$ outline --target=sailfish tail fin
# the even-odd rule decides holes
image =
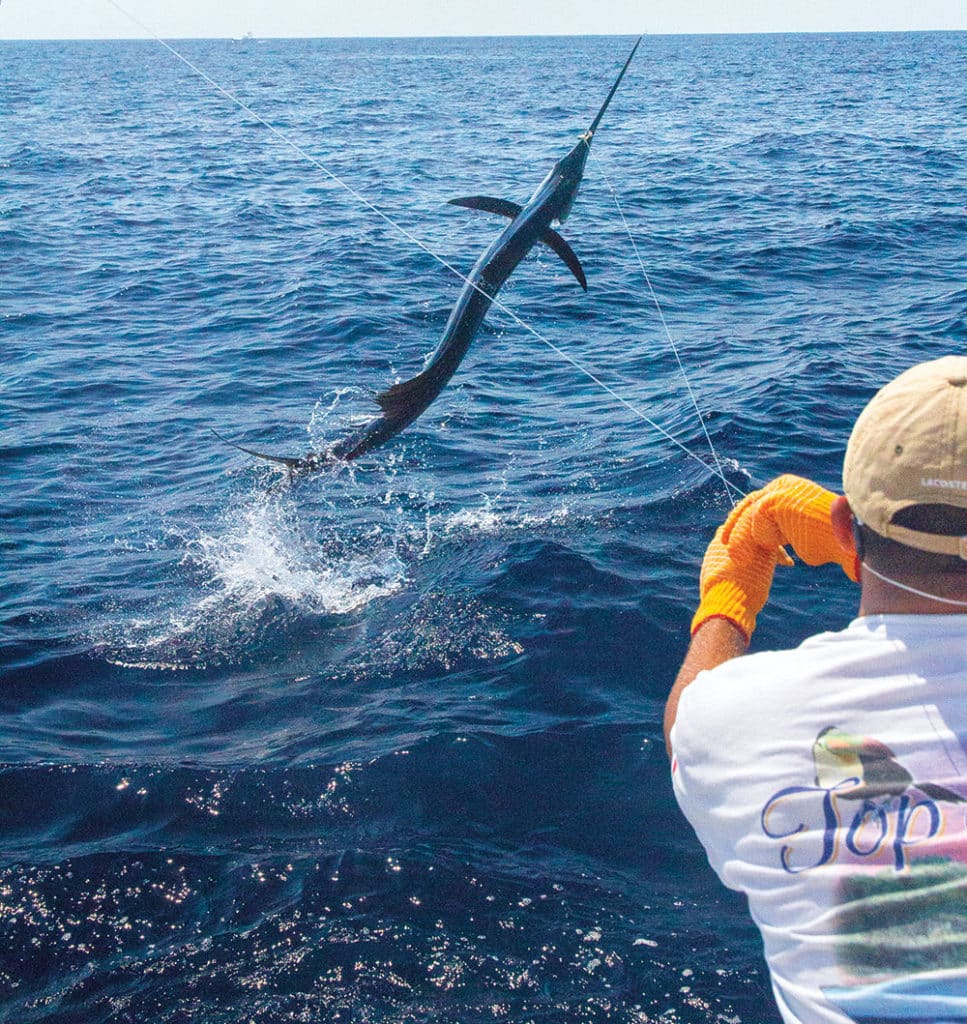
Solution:
[[[247,454],[259,459],[283,465],[291,470],[298,470],[306,467],[307,460],[303,458],[280,456],[267,453],[241,445],[225,437],[210,427],[211,432],[221,441]]]

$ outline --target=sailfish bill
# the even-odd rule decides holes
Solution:
[[[538,243],[546,244],[557,254],[586,291],[588,282],[577,255],[554,227],[566,221],[580,186],[592,139],[641,42],[639,37],[594,119],[570,152],[557,162],[524,205],[483,195],[453,199],[451,204],[497,214],[511,221],[478,259],[467,278],[445,326],[442,337],[424,369],[414,377],[393,385],[375,396],[380,413],[325,450],[298,457],[277,456],[237,445],[249,454],[284,465],[292,472],[311,472],[342,461],[352,461],[395,436],[424,412],[452,377],[469,348],[499,290],[526,255]]]

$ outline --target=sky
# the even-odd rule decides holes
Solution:
[[[666,0],[385,0],[164,0],[114,0],[156,33],[166,38],[238,37],[250,32],[257,37],[319,37],[372,36],[637,34],[751,32],[967,30],[967,0]],[[60,38],[142,38],[146,32],[112,5],[112,0],[0,0],[0,40]]]

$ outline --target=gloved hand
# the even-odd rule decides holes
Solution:
[[[829,513],[835,494],[808,480],[792,475],[784,475],[745,497],[732,511],[711,542],[704,557],[700,578],[700,604],[692,621],[692,634],[710,617],[724,617],[736,625],[748,641],[755,627],[756,617],[768,598],[776,564],[794,564],[782,547],[789,544],[806,564],[816,565],[832,562],[839,564],[847,576],[855,582],[859,579],[855,553],[842,547],[833,532]]]

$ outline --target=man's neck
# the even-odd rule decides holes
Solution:
[[[863,564],[861,568],[862,590],[859,615],[890,614],[938,615],[967,614],[967,568],[963,580],[932,577],[927,579],[898,576],[894,577]]]

